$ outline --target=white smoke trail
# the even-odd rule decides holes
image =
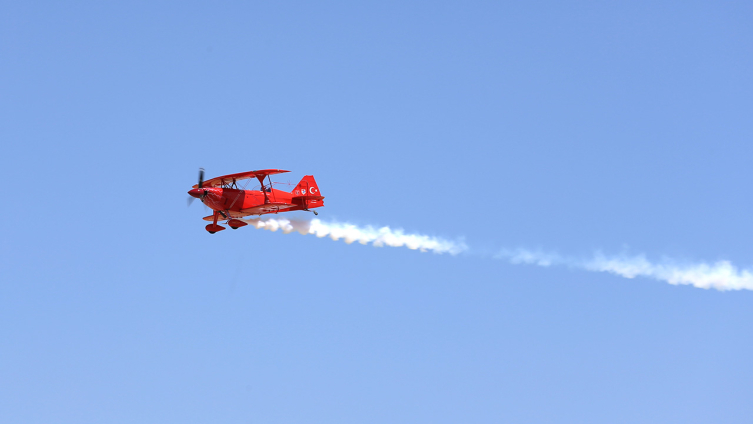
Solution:
[[[658,263],[652,263],[643,256],[631,256],[623,255],[608,257],[599,252],[591,258],[586,260],[564,257],[554,253],[521,249],[500,251],[494,258],[505,259],[514,264],[529,264],[547,267],[553,265],[562,265],[590,271],[612,273],[626,278],[645,277],[667,282],[674,285],[684,284],[706,289],[713,288],[721,291],[746,289],[753,290],[753,270],[747,269],[739,269],[728,261],[721,261],[711,264],[706,263],[684,264],[669,259],[665,259]]]
[[[739,269],[728,261],[718,261],[712,264],[706,263],[682,263],[666,258],[658,262],[650,262],[644,255],[632,256],[625,255],[607,256],[599,252],[589,259],[581,259],[562,256],[556,253],[537,250],[515,249],[501,251],[493,257],[506,260],[513,264],[527,264],[547,267],[555,265],[566,266],[594,272],[607,272],[627,278],[644,277],[666,282],[675,285],[690,285],[705,289],[713,288],[721,291],[734,290],[753,290],[753,269]],[[352,224],[335,222],[325,222],[318,219],[306,220],[290,220],[282,218],[242,220],[259,229],[274,231],[280,230],[286,234],[294,232],[345,241],[349,244],[356,242],[366,245],[370,243],[377,247],[385,246],[406,247],[410,249],[455,255],[469,250],[467,245],[461,241],[454,241],[417,234],[406,234],[400,229],[394,230],[388,227],[375,228],[371,226],[360,227]]]
[[[445,253],[456,255],[467,250],[466,244],[461,241],[453,241],[417,234],[406,234],[400,229],[393,230],[388,227],[375,228],[370,226],[362,227],[347,223],[325,222],[318,219],[313,219],[309,221],[295,220],[290,220],[283,218],[271,218],[267,219],[249,219],[243,220],[258,229],[273,231],[281,230],[285,234],[295,231],[305,235],[310,234],[320,237],[328,237],[334,240],[342,240],[349,244],[356,242],[366,245],[370,243],[374,246],[379,247],[385,246],[400,247],[404,246],[410,249],[417,250],[424,252],[429,251],[440,254]]]

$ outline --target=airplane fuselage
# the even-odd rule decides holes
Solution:
[[[203,203],[215,211],[232,212],[240,213],[255,208],[260,209],[251,214],[257,215],[287,211],[306,210],[324,206],[323,200],[305,200],[298,198],[292,193],[274,189],[267,189],[266,194],[260,190],[245,190],[226,188],[212,187],[190,190],[189,194],[194,197],[202,199]],[[269,204],[270,208],[257,208]]]
[[[213,222],[206,227],[207,231],[213,234],[225,228],[216,223],[225,220],[231,228],[236,229],[249,224],[240,218],[251,216],[301,210],[307,211],[324,206],[324,198],[320,192],[313,175],[305,175],[291,192],[274,189],[271,180],[266,185],[263,178],[289,171],[270,169],[246,172],[216,177],[206,181],[203,180],[203,169],[200,169],[199,182],[187,193],[194,198],[198,198],[207,206],[213,210],[213,214],[202,219]],[[245,179],[258,178],[261,190],[245,190],[237,189],[237,182]],[[318,211],[311,211],[316,215]]]

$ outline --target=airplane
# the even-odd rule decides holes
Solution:
[[[218,220],[223,221],[234,230],[247,225],[247,223],[239,219],[247,216],[279,213],[299,210],[310,211],[317,215],[312,209],[324,206],[323,199],[313,175],[305,175],[290,193],[274,188],[269,175],[285,173],[290,171],[275,169],[268,169],[245,172],[221,176],[204,181],[204,169],[200,167],[198,184],[188,191],[190,204],[196,197],[213,210],[213,214],[202,219],[213,222],[206,226],[206,230],[211,234],[224,230],[223,226],[217,224]],[[261,186],[260,190],[250,190],[240,189],[237,183],[241,180],[257,178]]]

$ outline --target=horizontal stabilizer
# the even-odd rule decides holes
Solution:
[[[326,197],[322,196],[311,195],[307,195],[305,196],[296,196],[292,197],[293,202],[294,202],[299,199],[302,200],[322,200]]]

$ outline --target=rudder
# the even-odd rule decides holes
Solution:
[[[302,179],[294,189],[292,193],[294,197],[295,196],[321,196],[318,186],[313,176],[314,175],[305,175]]]
[[[304,210],[308,210],[312,208],[316,208],[324,206],[323,197],[313,176],[311,175],[306,175],[302,179],[294,189],[292,193],[292,202]]]

